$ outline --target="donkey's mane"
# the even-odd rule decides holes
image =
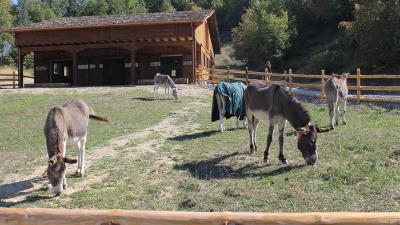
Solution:
[[[281,112],[284,116],[291,124],[295,129],[302,128],[300,127],[305,127],[311,120],[310,114],[309,113],[302,103],[299,101],[283,87],[279,86],[276,91],[275,96],[280,102],[281,106],[283,107]]]

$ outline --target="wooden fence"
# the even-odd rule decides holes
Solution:
[[[68,224],[81,225],[86,224],[103,225],[125,225],[129,224],[142,225],[276,225],[281,224],[312,225],[320,224],[339,225],[356,225],[400,224],[400,213],[295,213],[253,213],[231,212],[177,212],[155,211],[137,211],[115,210],[98,210],[76,209],[69,210],[65,209],[15,208],[0,208],[0,224],[11,225],[39,225],[43,224],[62,225]]]
[[[207,82],[212,84],[216,84],[221,81],[240,81],[248,83],[253,80],[264,80],[266,84],[277,83],[282,84],[289,88],[290,93],[293,88],[302,88],[306,89],[317,90],[322,94],[300,93],[295,94],[320,98],[322,102],[326,98],[324,89],[326,80],[331,76],[326,75],[323,69],[319,75],[293,74],[290,68],[287,73],[273,73],[249,71],[247,67],[243,70],[232,70],[229,66],[225,69],[207,68],[201,67],[197,68],[197,82],[202,83]],[[400,86],[365,86],[361,85],[363,79],[400,79],[400,75],[387,75],[383,74],[379,75],[362,75],[360,69],[357,69],[357,74],[349,76],[348,80],[355,79],[355,85],[349,85],[348,88],[351,91],[356,91],[355,97],[350,97],[347,99],[359,102],[365,101],[368,102],[385,102],[400,103],[400,98],[374,98],[367,95],[362,95],[362,91],[400,92]],[[313,80],[310,82],[294,82],[294,79],[300,79],[307,80]]]
[[[17,88],[18,86],[18,76],[17,72],[13,71],[12,73],[0,73],[0,88]],[[32,76],[24,76],[24,78],[30,78],[34,79],[34,77]]]

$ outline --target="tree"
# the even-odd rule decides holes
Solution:
[[[2,55],[3,45],[4,41],[6,41],[12,44],[13,42],[13,36],[8,33],[2,31],[11,28],[13,23],[13,17],[11,13],[12,7],[11,1],[9,0],[0,0],[0,65],[3,63],[8,64],[13,63],[13,61],[12,57],[8,56],[7,57]]]
[[[238,27],[233,29],[233,45],[236,51],[235,54],[236,58],[243,60],[250,65],[259,66],[263,65],[267,59],[279,59],[282,55],[283,50],[286,49],[289,44],[289,39],[290,33],[288,29],[288,16],[286,11],[281,8],[275,8],[278,0],[274,1],[256,1],[252,2],[250,7],[243,16],[241,21]]]
[[[175,11],[174,7],[172,5],[170,0],[146,0],[146,8],[147,8],[149,12],[171,12]]]
[[[180,11],[187,11],[200,9],[200,7],[195,4],[192,0],[171,0],[171,3],[175,10]]]
[[[400,53],[400,0],[387,0],[383,1],[377,0],[357,0],[355,10],[355,21],[347,24],[347,27],[359,60],[364,61],[366,65],[371,65],[373,70],[390,70],[389,68],[393,67],[398,69],[400,61],[399,57]]]

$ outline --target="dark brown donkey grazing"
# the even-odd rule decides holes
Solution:
[[[279,147],[280,151],[279,156],[280,161],[285,164],[287,163],[284,153],[283,147],[284,143],[284,131],[287,119],[297,131],[297,147],[301,152],[307,164],[312,165],[316,162],[318,157],[317,152],[317,147],[316,143],[317,139],[317,132],[325,132],[330,130],[328,129],[322,129],[315,126],[311,123],[311,119],[309,114],[302,104],[286,91],[284,87],[274,84],[267,86],[262,81],[254,81],[249,85],[245,91],[246,111],[248,122],[248,129],[250,137],[250,149],[251,153],[257,152],[256,136],[256,132],[259,121],[269,121],[269,129],[266,148],[264,152],[264,161],[267,162],[269,158],[269,150],[272,140],[273,131],[276,124],[279,128]]]
[[[89,108],[85,102],[79,99],[75,99],[68,102],[63,107],[57,106],[52,108],[48,114],[44,129],[44,136],[45,134],[49,160],[48,163],[47,174],[49,181],[49,187],[52,187],[55,194],[60,194],[67,186],[65,175],[66,166],[65,163],[77,163],[76,159],[65,158],[67,141],[69,143],[75,144],[79,151],[77,175],[82,176],[84,175],[85,165],[84,156],[85,158],[85,148],[89,118],[105,122],[109,122],[107,119],[94,115],[93,110]]]

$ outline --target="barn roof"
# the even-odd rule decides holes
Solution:
[[[109,27],[124,25],[135,25],[156,24],[201,22],[208,20],[210,24],[211,37],[216,53],[220,53],[219,38],[216,19],[215,10],[200,10],[198,11],[184,11],[170,12],[148,13],[140,13],[121,15],[107,15],[93,16],[71,17],[64,17],[51,19],[37,23],[33,23],[25,26],[16,27],[8,31],[13,33],[34,31],[47,30],[73,29],[80,28]]]

